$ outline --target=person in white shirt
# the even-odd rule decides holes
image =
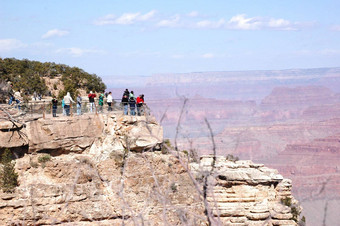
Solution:
[[[64,108],[67,116],[71,115],[70,114],[70,105],[71,103],[75,103],[70,95],[70,94],[68,91],[66,96],[64,96],[64,104],[65,104]]]
[[[108,96],[107,97],[108,111],[112,111],[112,106],[111,106],[113,101],[112,96],[112,92],[109,92]]]

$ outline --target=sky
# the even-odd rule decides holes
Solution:
[[[340,0],[332,0],[196,0],[126,0],[122,1],[110,0],[56,0],[0,0],[0,58],[10,57],[48,62],[60,63],[79,67],[90,73],[94,73],[107,80],[116,76],[128,79],[135,79],[135,76],[148,76],[160,73],[179,73],[213,71],[265,70],[301,68],[340,67]]]

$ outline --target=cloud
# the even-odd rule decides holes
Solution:
[[[65,36],[69,34],[69,31],[56,29],[51,29],[53,30],[50,30],[44,34],[42,36],[43,40],[44,39],[55,37],[60,37]]]
[[[179,26],[180,16],[177,14],[175,15],[170,19],[167,19],[159,21],[156,25],[158,27],[177,27]]]
[[[196,27],[201,28],[211,28],[215,29],[223,27],[227,24],[226,23],[224,19],[220,19],[219,21],[212,21],[206,20],[200,21],[196,23]]]
[[[56,52],[58,53],[62,53],[70,55],[73,57],[80,57],[86,54],[102,54],[105,52],[101,50],[89,49],[83,49],[75,47],[70,47],[72,48],[62,48],[57,50]]]
[[[99,26],[106,25],[114,25],[112,24],[127,25],[134,24],[141,21],[146,21],[150,20],[155,16],[156,12],[157,11],[153,10],[145,14],[139,13],[141,12],[133,13],[123,13],[122,15],[118,17],[113,14],[109,14],[103,17],[99,18],[94,21],[94,24]]]
[[[189,17],[196,17],[200,14],[196,11],[193,11],[189,13],[186,15]]]
[[[245,30],[253,30],[257,29],[261,26],[262,22],[258,19],[253,17],[254,18],[246,18],[246,16],[245,14],[241,14],[239,15],[233,16],[228,22],[227,24],[228,28],[234,29]]]
[[[7,52],[18,49],[27,47],[28,46],[19,40],[15,39],[0,39],[0,52]]]
[[[264,29],[285,30],[297,30],[298,26],[297,27],[298,23],[293,23],[287,20],[283,19],[268,18],[258,17],[248,17],[244,14],[239,14],[232,17],[227,21],[223,18],[217,20],[205,20],[196,22],[194,28],[209,29],[218,29],[241,30],[257,30]]]

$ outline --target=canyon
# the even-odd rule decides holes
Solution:
[[[312,225],[323,225],[323,219],[327,216],[326,225],[336,225],[340,220],[337,213],[340,208],[339,174],[338,170],[340,166],[338,138],[340,133],[339,121],[340,109],[340,68],[317,68],[315,69],[298,69],[271,71],[207,72],[153,75],[144,85],[131,88],[137,93],[144,93],[146,100],[152,111],[161,122],[165,132],[164,136],[176,142],[181,149],[194,150],[200,155],[212,153],[214,148],[218,154],[223,156],[232,155],[241,159],[249,159],[258,163],[263,163],[279,170],[284,176],[292,179],[294,185],[293,194],[308,206],[303,213]],[[117,96],[121,95],[122,90],[113,89]]]
[[[188,153],[163,143],[163,129],[153,116],[125,116],[120,112],[105,114],[90,114],[71,117],[61,116],[56,118],[24,117],[11,109],[2,107],[0,128],[1,149],[10,148],[15,156],[15,168],[18,174],[19,186],[11,193],[0,192],[0,224],[5,225],[105,225],[177,224],[192,225],[297,225],[301,208],[298,202],[291,194],[292,182],[280,175],[278,171],[248,160],[232,161],[223,156],[203,155],[198,159],[188,158]],[[5,120],[7,112],[12,112],[13,117]]]

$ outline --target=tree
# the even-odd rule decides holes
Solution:
[[[3,191],[9,193],[9,192],[13,192],[15,187],[18,186],[18,175],[15,171],[14,165],[15,167],[15,162],[12,162],[11,152],[9,149],[5,149],[4,154],[3,152],[1,160],[2,166],[0,172],[0,184]]]

